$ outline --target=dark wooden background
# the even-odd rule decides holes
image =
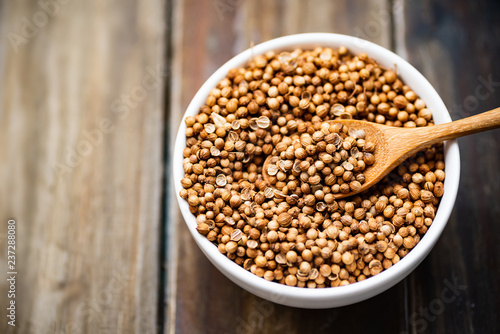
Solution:
[[[7,289],[6,279],[0,279],[0,333],[311,333],[500,333],[500,241],[500,129],[459,139],[461,158],[461,184],[455,208],[443,235],[430,255],[408,278],[386,292],[359,304],[334,309],[312,310],[287,307],[265,301],[239,288],[216,270],[195,245],[181,217],[174,197],[171,158],[176,132],[187,105],[204,81],[224,62],[250,46],[278,36],[304,32],[330,32],[348,34],[371,40],[400,54],[424,74],[440,94],[455,120],[500,106],[500,2],[457,0],[422,1],[384,0],[363,1],[183,0],[45,0],[53,6],[42,6],[36,1],[2,1],[0,6],[0,278],[6,271],[7,219],[17,219],[17,328],[6,325]],[[61,175],[54,171],[54,162],[64,162],[69,148],[78,149],[88,133],[98,128],[105,119],[112,127],[73,168]],[[144,79],[156,71],[157,84],[145,87]],[[33,31],[26,30],[27,21],[37,25]],[[132,95],[132,102],[120,102],[124,95]]]

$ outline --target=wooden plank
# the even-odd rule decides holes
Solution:
[[[500,287],[497,280],[500,275],[500,260],[497,255],[500,250],[498,242],[500,205],[500,157],[499,153],[500,131],[496,130],[459,139],[461,158],[461,184],[454,212],[440,240],[430,255],[409,278],[409,294],[411,303],[409,324],[413,332],[424,333],[448,332],[473,333],[500,333]],[[500,105],[500,66],[496,60],[500,58],[500,24],[497,18],[500,8],[499,2],[484,0],[472,3],[467,1],[405,2],[402,18],[396,26],[397,38],[397,51],[407,55],[409,61],[427,77],[441,95],[454,120],[459,119],[492,109]],[[450,286],[461,286],[454,291]]]
[[[172,81],[170,112],[170,151],[172,151],[174,137],[184,111],[197,90],[213,71],[237,53],[249,47],[251,42],[257,43],[286,34],[323,31],[350,34],[369,39],[387,47],[391,45],[390,17],[386,1],[376,1],[365,3],[350,1],[325,2],[321,1],[225,1],[203,2],[187,0],[175,2],[174,11]],[[306,310],[277,305],[254,296],[232,283],[213,267],[194,243],[179,213],[176,203],[169,203],[169,255],[168,308],[166,333],[313,333],[330,333],[335,330],[340,331],[397,332],[406,328],[404,288],[404,282],[378,296],[367,301],[346,307],[322,310]],[[218,10],[217,4],[224,6]]]
[[[158,313],[159,238],[162,183],[163,75],[157,68],[162,66],[165,41],[164,4],[159,0],[97,1],[45,1],[51,8],[35,2],[1,1],[0,36],[3,47],[0,51],[0,201],[0,269],[5,276],[7,219],[14,218],[17,223],[17,309],[16,328],[6,325],[7,287],[5,278],[0,279],[0,333],[155,333]]]

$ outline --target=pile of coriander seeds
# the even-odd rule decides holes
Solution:
[[[357,130],[338,123],[323,122],[319,131],[315,131],[311,136],[308,132],[298,135],[284,136],[281,142],[276,145],[272,155],[264,166],[264,179],[283,194],[292,196],[296,199],[303,198],[309,206],[316,204],[316,210],[321,212],[327,210],[324,201],[329,204],[334,201],[334,194],[354,192],[358,192],[365,181],[364,170],[375,162],[375,158],[373,154],[375,147],[374,143],[365,141],[366,133],[362,130]],[[329,187],[325,201],[325,186]]]
[[[368,167],[370,159],[370,146],[361,133],[349,133],[349,129],[328,129],[329,135],[338,134],[344,143],[349,136],[355,140],[357,151],[352,152],[352,139],[347,140],[351,146],[342,171],[338,169],[334,184],[322,174],[318,183],[317,172],[293,179],[293,172],[269,183],[263,179],[263,163],[270,154],[283,161],[282,168],[293,168],[285,154],[281,157],[283,143],[313,139],[315,133],[323,131],[324,121],[338,119],[355,119],[401,127],[433,126],[432,115],[422,100],[397,77],[397,69],[385,69],[365,54],[352,55],[345,47],[340,47],[265,54],[254,57],[245,67],[232,69],[211,92],[196,116],[186,118],[186,147],[183,152],[185,177],[181,180],[182,188],[180,196],[188,202],[190,210],[196,218],[198,232],[216,245],[221,253],[259,277],[291,286],[314,288],[333,287],[357,282],[375,275],[397,263],[419,242],[433,221],[440,198],[443,194],[444,160],[442,145],[432,146],[407,160],[374,187],[356,196],[336,200],[334,194],[346,185],[360,186],[355,181],[362,183],[362,167],[354,172],[354,158],[357,165]],[[336,158],[321,145],[316,152],[300,156],[304,168],[324,164],[323,158]]]

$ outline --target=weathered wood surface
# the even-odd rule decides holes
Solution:
[[[165,29],[164,4],[161,0],[99,1],[41,1],[53,5],[44,9],[37,1],[2,1],[0,13],[0,188],[0,277],[0,333],[155,333],[157,328],[158,305],[160,224],[163,159],[162,155],[164,118],[162,73],[155,74],[164,64]],[[17,316],[15,328],[7,325],[6,236],[9,217],[17,221]]]
[[[170,155],[181,116],[194,94],[211,73],[231,57],[255,43],[287,34],[318,31],[350,34],[376,42],[404,56],[430,80],[451,111],[454,120],[500,106],[500,24],[497,19],[500,7],[496,1],[428,1],[380,0],[367,2],[343,1],[146,0],[108,1],[58,0],[59,6],[47,8],[46,23],[38,12],[44,11],[37,2],[2,1],[0,7],[0,185],[0,310],[7,307],[6,261],[7,219],[14,218],[17,223],[17,329],[8,326],[4,311],[0,311],[0,333],[330,333],[334,331],[396,333],[492,333],[500,331],[499,249],[500,183],[499,130],[460,139],[462,180],[455,210],[442,237],[428,258],[407,279],[386,292],[367,301],[337,309],[307,310],[276,305],[254,296],[235,285],[215,269],[195,245],[179,213],[172,186],[171,167]],[[68,150],[76,153],[68,160]]]

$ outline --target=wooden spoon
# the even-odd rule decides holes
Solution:
[[[364,130],[366,134],[366,139],[375,144],[375,163],[367,168],[363,171],[366,179],[359,191],[346,193],[339,193],[334,195],[337,199],[351,196],[364,191],[373,186],[408,158],[423,149],[439,142],[493,129],[500,127],[500,108],[498,108],[477,115],[456,121],[433,126],[414,128],[407,128],[393,127],[370,122],[354,120],[341,120],[327,121],[331,123],[336,122],[357,130]],[[270,161],[273,156],[269,156],[264,162],[263,171],[264,180],[270,183],[270,178],[267,172]]]

